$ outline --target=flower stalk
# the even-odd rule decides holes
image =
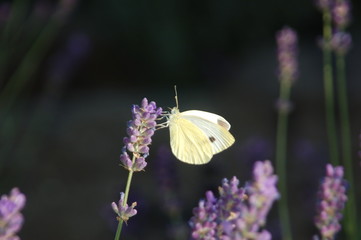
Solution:
[[[125,169],[129,171],[125,191],[120,193],[120,199],[117,205],[114,201],[111,205],[117,216],[119,222],[114,240],[119,240],[123,225],[123,222],[127,222],[129,218],[137,214],[135,207],[138,203],[134,202],[129,206],[127,202],[128,200],[130,187],[133,175],[134,172],[143,171],[147,164],[145,160],[149,153],[149,146],[152,141],[151,137],[153,136],[157,125],[156,121],[162,112],[162,108],[157,108],[155,102],[148,103],[148,101],[145,97],[142,101],[141,106],[134,105],[132,109],[132,120],[128,121],[127,134],[129,136],[122,139],[125,145],[122,150],[120,157],[121,164]]]
[[[319,7],[322,12],[323,24],[323,37],[322,41],[323,61],[323,72],[324,90],[325,104],[326,118],[325,118],[328,137],[329,152],[330,162],[334,165],[339,165],[339,150],[338,146],[336,129],[335,110],[334,96],[333,77],[332,56],[332,52],[331,43],[333,34],[332,33],[332,16],[331,9],[332,1],[328,0],[319,0]]]
[[[297,33],[290,28],[285,27],[277,33],[276,37],[278,48],[279,74],[280,86],[280,95],[277,103],[278,113],[278,117],[276,139],[276,164],[279,180],[278,186],[281,194],[281,198],[279,202],[279,214],[281,225],[281,231],[284,239],[292,240],[292,234],[291,230],[287,194],[287,185],[286,187],[287,178],[286,174],[287,170],[286,158],[287,154],[287,139],[288,117],[292,107],[290,100],[291,87],[296,79],[298,74],[297,70],[298,66],[297,59]]]
[[[345,168],[345,177],[349,183],[349,196],[348,203],[346,206],[346,221],[345,228],[346,234],[350,239],[354,239],[358,238],[357,227],[357,209],[355,199],[355,191],[352,161],[351,138],[347,91],[346,76],[346,55],[350,48],[352,43],[351,35],[345,31],[346,27],[349,25],[351,18],[350,14],[351,6],[350,2],[346,0],[335,0],[332,9],[332,19],[334,24],[335,32],[332,38],[331,46],[335,56],[338,96],[338,103],[340,114],[340,123],[341,141],[342,157]]]

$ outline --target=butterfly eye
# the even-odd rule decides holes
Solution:
[[[210,137],[209,138],[209,139],[212,143],[216,141],[216,139],[212,136]]]

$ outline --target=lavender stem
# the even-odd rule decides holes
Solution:
[[[337,142],[336,127],[335,116],[334,97],[332,65],[332,52],[330,46],[331,41],[332,37],[331,14],[329,7],[322,9],[323,19],[323,61],[324,87],[325,101],[326,119],[326,123],[328,138],[329,147],[330,161],[333,165],[339,165],[339,154]]]

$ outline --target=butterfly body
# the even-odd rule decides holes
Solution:
[[[191,164],[204,164],[210,161],[214,154],[221,152],[231,146],[235,140],[233,136],[229,133],[230,125],[224,118],[216,114],[197,110],[191,110],[182,112],[176,107],[172,109],[168,119],[168,123],[170,131],[170,139],[172,152],[181,161]]]

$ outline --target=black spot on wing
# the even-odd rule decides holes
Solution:
[[[216,139],[212,136],[210,136],[209,139],[212,143],[216,141]]]

